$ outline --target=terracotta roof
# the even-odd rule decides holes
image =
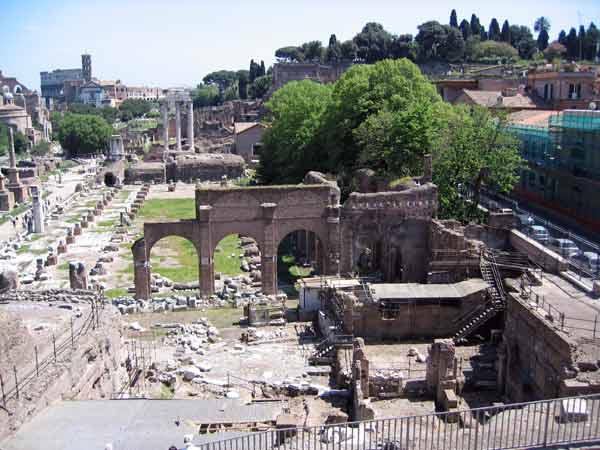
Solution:
[[[463,94],[467,97],[474,103],[478,105],[490,108],[538,108],[539,106],[531,97],[517,93],[516,95],[508,96],[503,96],[501,91],[487,91],[462,89]]]
[[[557,113],[556,111],[550,110],[523,110],[509,114],[508,119],[511,123],[526,125],[547,126],[549,117]]]

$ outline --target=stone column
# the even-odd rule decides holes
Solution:
[[[175,101],[176,115],[176,147],[177,151],[181,151],[182,149],[181,138],[181,105],[179,101]]]
[[[194,148],[194,119],[193,102],[189,100],[188,105],[188,114],[187,121],[188,119],[187,130],[187,142],[190,149],[193,150]]]
[[[33,214],[33,233],[44,233],[44,214],[42,204],[40,198],[38,194],[33,196],[33,204],[32,208]]]
[[[135,298],[139,300],[141,299],[146,300],[151,299],[150,272],[150,267],[147,260],[144,237],[136,240],[132,246],[132,250],[134,262],[134,274],[135,294]]]
[[[16,158],[14,146],[14,140],[13,131],[12,127],[8,126],[9,132],[9,167],[12,168],[16,168]]]
[[[166,153],[169,149],[169,125],[168,108],[168,104],[166,101],[161,106],[162,110],[163,132],[164,150]]]
[[[326,275],[336,275],[340,273],[341,269],[341,246],[340,209],[339,205],[327,206],[327,213],[328,243],[323,243],[325,251],[329,252],[325,256],[325,267],[321,268]]]
[[[264,230],[261,248],[261,274],[262,290],[264,294],[271,295],[277,294],[277,246],[278,242],[274,241],[277,235],[275,227],[274,215],[277,205],[274,203],[262,203],[261,207],[263,211]]]

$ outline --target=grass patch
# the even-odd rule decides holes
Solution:
[[[152,313],[134,314],[126,316],[125,320],[129,322],[138,321],[143,328],[147,328],[149,331],[154,323],[171,323],[175,322],[182,323],[190,323],[195,320],[199,320],[202,317],[206,317],[212,324],[218,328],[228,328],[239,322],[240,317],[243,316],[243,308],[232,308],[224,307],[222,308],[210,308],[202,310],[193,310],[164,313]]]
[[[232,276],[241,274],[242,272],[240,265],[242,257],[238,256],[241,252],[239,245],[240,242],[239,235],[229,235],[222,239],[217,246],[222,250],[214,253],[215,271],[223,274]],[[235,257],[230,257],[231,254],[235,254]]]
[[[31,248],[31,246],[27,244],[26,244],[17,249],[16,252],[18,254],[30,253],[34,255],[41,255],[47,253],[47,249],[45,248]]]
[[[116,219],[113,219],[109,220],[101,221],[97,222],[97,226],[100,227],[114,227],[117,223],[118,220]]]
[[[9,212],[0,217],[0,225],[5,223],[12,219],[12,218],[17,216],[28,210],[31,206],[29,202],[26,202],[21,204],[14,208]]]
[[[175,253],[171,258],[173,261],[173,267],[157,265],[153,266],[153,272],[157,273],[175,282],[190,282],[199,280],[199,265],[197,253],[193,244],[189,241],[179,237],[171,236],[160,240],[152,251],[156,254],[166,251]]]
[[[177,199],[150,199],[145,201],[142,207],[139,211],[138,216],[144,219],[160,220],[167,219],[195,219],[195,198],[179,198]]]
[[[61,271],[65,271],[69,270],[69,262],[67,261],[57,266],[57,269]]]
[[[104,293],[104,295],[108,298],[112,299],[113,298],[122,297],[128,295],[127,289],[125,288],[110,288],[112,289],[107,289]]]
[[[119,199],[123,201],[124,201],[128,199],[130,194],[131,194],[131,191],[127,190],[121,190],[119,193]]]

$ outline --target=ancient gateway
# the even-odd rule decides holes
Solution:
[[[166,236],[180,236],[192,242],[198,254],[200,274],[199,286],[202,294],[208,295],[214,293],[214,258],[215,248],[221,239],[231,234],[239,234],[253,238],[259,247],[261,255],[262,289],[265,294],[275,294],[277,290],[277,252],[280,242],[290,233],[304,230],[314,233],[319,242],[318,263],[322,273],[328,275],[353,273],[362,265],[376,264],[386,281],[423,282],[426,276],[425,263],[427,258],[429,225],[437,212],[437,187],[426,180],[414,187],[399,187],[396,191],[353,193],[341,206],[339,186],[320,173],[310,172],[300,185],[244,187],[218,186],[195,189],[196,219],[173,222],[144,224],[144,236],[133,244],[135,290],[137,299],[149,299],[151,294],[149,255],[155,243]]]

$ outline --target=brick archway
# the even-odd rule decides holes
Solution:
[[[132,246],[132,250],[134,262],[134,279],[136,295],[136,299],[149,299],[151,296],[151,267],[149,263],[150,254],[153,247],[157,242],[166,237],[176,236],[189,240],[195,246],[199,262],[201,257],[199,242],[201,238],[196,220],[183,220],[178,222],[154,223],[144,223],[144,236],[136,241]]]
[[[202,294],[209,295],[214,292],[214,257],[215,247],[222,238],[231,234],[242,234],[253,238],[261,250],[262,289],[265,294],[277,294],[277,253],[279,244],[286,235],[297,230],[313,231],[319,238],[323,247],[323,274],[339,274],[340,252],[340,192],[336,184],[327,181],[318,173],[308,177],[310,184],[260,187],[213,187],[196,189],[196,219],[174,222],[144,224],[144,237],[134,243],[132,250],[134,258],[136,298],[150,298],[150,271],[148,259],[152,246],[165,236],[181,236],[193,242],[199,255],[200,267],[200,289]]]

